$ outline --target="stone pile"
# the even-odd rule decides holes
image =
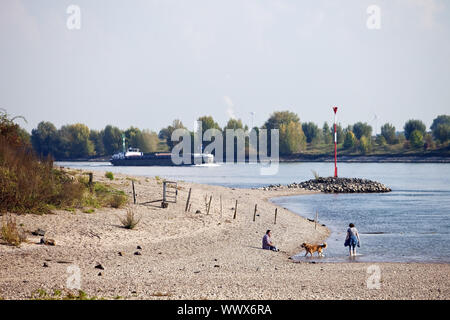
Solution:
[[[258,188],[264,190],[271,190],[290,189],[297,188],[314,191],[320,191],[326,193],[383,193],[392,191],[391,189],[378,182],[366,179],[354,178],[340,178],[328,177],[326,178],[320,177],[318,178],[299,183],[293,183],[284,186],[279,184],[277,185],[270,185],[266,187]]]

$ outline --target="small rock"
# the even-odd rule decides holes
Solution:
[[[100,272],[99,271],[98,276],[102,276],[102,272]]]
[[[43,236],[45,235],[45,231],[39,228],[31,233],[33,234],[31,235],[39,236]]]
[[[197,214],[201,214],[201,211],[200,210],[196,210],[195,214],[196,213]]]
[[[133,254],[136,255],[142,255],[141,252],[137,251]]]
[[[43,267],[49,267],[47,263],[45,261],[43,264]]]
[[[123,256],[123,253],[122,252],[118,252],[119,257],[120,256]]]
[[[142,247],[138,245],[137,248],[138,250],[142,250]]]
[[[94,267],[97,269],[104,270],[104,267],[100,264],[98,264]]]
[[[214,265],[215,268],[219,268],[220,266],[221,265],[216,265],[218,264]]]

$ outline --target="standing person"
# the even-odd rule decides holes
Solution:
[[[262,243],[262,248],[267,250],[278,251],[279,251],[273,243],[271,239],[271,230],[267,230],[265,235],[263,236]]]
[[[355,256],[356,254],[356,246],[360,247],[360,240],[359,233],[354,224],[350,222],[346,237],[344,245],[349,247],[349,252],[350,256]]]

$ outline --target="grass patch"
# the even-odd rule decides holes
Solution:
[[[25,232],[22,228],[17,226],[15,218],[11,214],[7,214],[2,217],[1,234],[0,232],[1,239],[10,245],[16,246],[20,246],[21,243],[26,240],[26,236]]]
[[[114,180],[114,176],[112,172],[106,172],[105,175],[105,177],[111,180]]]
[[[47,293],[46,290],[42,289],[38,289],[32,293],[31,299],[36,300],[98,300],[98,297],[94,296],[93,297],[89,297],[84,291],[80,290],[79,289],[76,293],[69,291],[64,292],[61,290],[54,290],[53,293]]]
[[[127,209],[127,213],[126,213],[125,217],[119,218],[124,228],[129,229],[133,229],[137,226],[141,219],[140,216],[138,219],[136,216],[133,210],[131,209]]]
[[[312,171],[312,172],[316,181],[317,180],[321,177],[320,176],[317,171],[313,170]]]

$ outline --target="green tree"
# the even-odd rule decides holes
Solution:
[[[175,144],[171,140],[172,133],[177,129],[186,129],[183,124],[180,120],[177,119],[172,122],[172,124],[165,128],[161,129],[158,135],[159,139],[164,140],[169,149],[170,152]]]
[[[361,153],[366,154],[370,151],[371,147],[371,142],[370,138],[369,138],[364,135],[363,135],[360,140],[359,143],[359,149]]]
[[[288,111],[277,111],[272,114],[263,126],[263,129],[267,129],[267,139],[268,137],[267,145],[270,151],[271,147],[271,129],[279,129],[279,150],[281,154],[290,154],[300,152],[302,148],[306,147],[306,138],[302,129],[298,115],[292,112]]]
[[[415,130],[410,134],[410,138],[409,140],[413,148],[419,148],[423,147],[424,143],[423,142],[423,133],[419,130]]]
[[[376,143],[381,146],[385,146],[387,143],[386,139],[385,138],[382,134],[378,135],[377,135],[376,139]]]
[[[324,144],[328,144],[327,145],[331,143],[333,138],[331,133],[330,128],[327,122],[324,122],[322,129],[322,137]]]
[[[352,130],[358,140],[360,140],[362,136],[365,136],[370,139],[372,134],[372,127],[366,123],[358,122],[357,123],[353,125],[353,130]]]
[[[137,145],[143,153],[155,152],[158,150],[158,146],[160,142],[158,136],[155,132],[148,130],[143,130],[138,137],[137,141]]]
[[[142,133],[140,129],[132,126],[124,132],[126,139],[126,140],[128,147],[140,148],[139,143],[140,142]]]
[[[280,154],[289,154],[298,153],[305,148],[306,144],[306,138],[303,132],[302,127],[299,122],[292,121],[287,124],[282,124],[279,130],[280,146]]]
[[[386,123],[381,128],[381,134],[384,138],[387,143],[392,145],[393,144],[397,143],[398,139],[396,137],[396,130],[394,126],[392,124]]]
[[[32,130],[31,141],[33,148],[37,154],[45,157],[49,155],[53,155],[57,154],[59,142],[58,131],[54,125],[50,122],[40,122],[36,128]]]
[[[423,135],[424,137],[426,131],[426,127],[424,123],[420,120],[412,120],[414,119],[407,121],[404,126],[404,134],[407,140],[410,140],[411,138],[412,132],[414,132],[416,130],[420,132],[423,138]]]
[[[106,154],[111,155],[117,152],[122,150],[122,132],[119,128],[111,126],[112,125],[107,125],[104,130],[103,137],[103,142]]]
[[[229,119],[225,127],[224,126],[224,130],[229,129],[243,129],[244,131],[248,131],[248,127],[246,124],[244,127],[242,120],[240,119],[236,119],[230,118],[232,119]]]
[[[344,147],[346,149],[352,149],[356,146],[357,140],[355,135],[352,131],[347,129],[345,134]]]
[[[97,156],[101,156],[105,155],[105,150],[103,142],[103,131],[91,130],[90,133],[90,139],[92,142],[94,146],[95,155]]]
[[[211,116],[202,116],[197,119],[198,122],[199,120],[202,124],[202,134],[204,134],[207,130],[212,129],[216,129],[221,130],[221,129],[218,123],[214,121],[213,117]]]
[[[312,122],[302,123],[302,129],[306,137],[307,144],[308,143],[318,143],[320,139],[320,130],[318,126],[314,123]]]
[[[432,132],[434,138],[442,143],[447,142],[450,138],[450,116],[448,115],[441,115],[434,119],[432,124],[430,128]]]
[[[299,123],[300,121],[298,115],[292,112],[288,111],[278,111],[273,113],[265,123],[263,127],[263,129],[268,129],[270,132],[270,129],[280,129],[282,124],[288,125],[290,122]]]
[[[78,124],[67,125],[63,126],[59,131],[60,148],[62,152],[63,157],[68,158],[78,158],[90,156],[94,154],[94,146],[92,142],[89,138],[90,136],[90,130],[86,125],[77,123]]]

